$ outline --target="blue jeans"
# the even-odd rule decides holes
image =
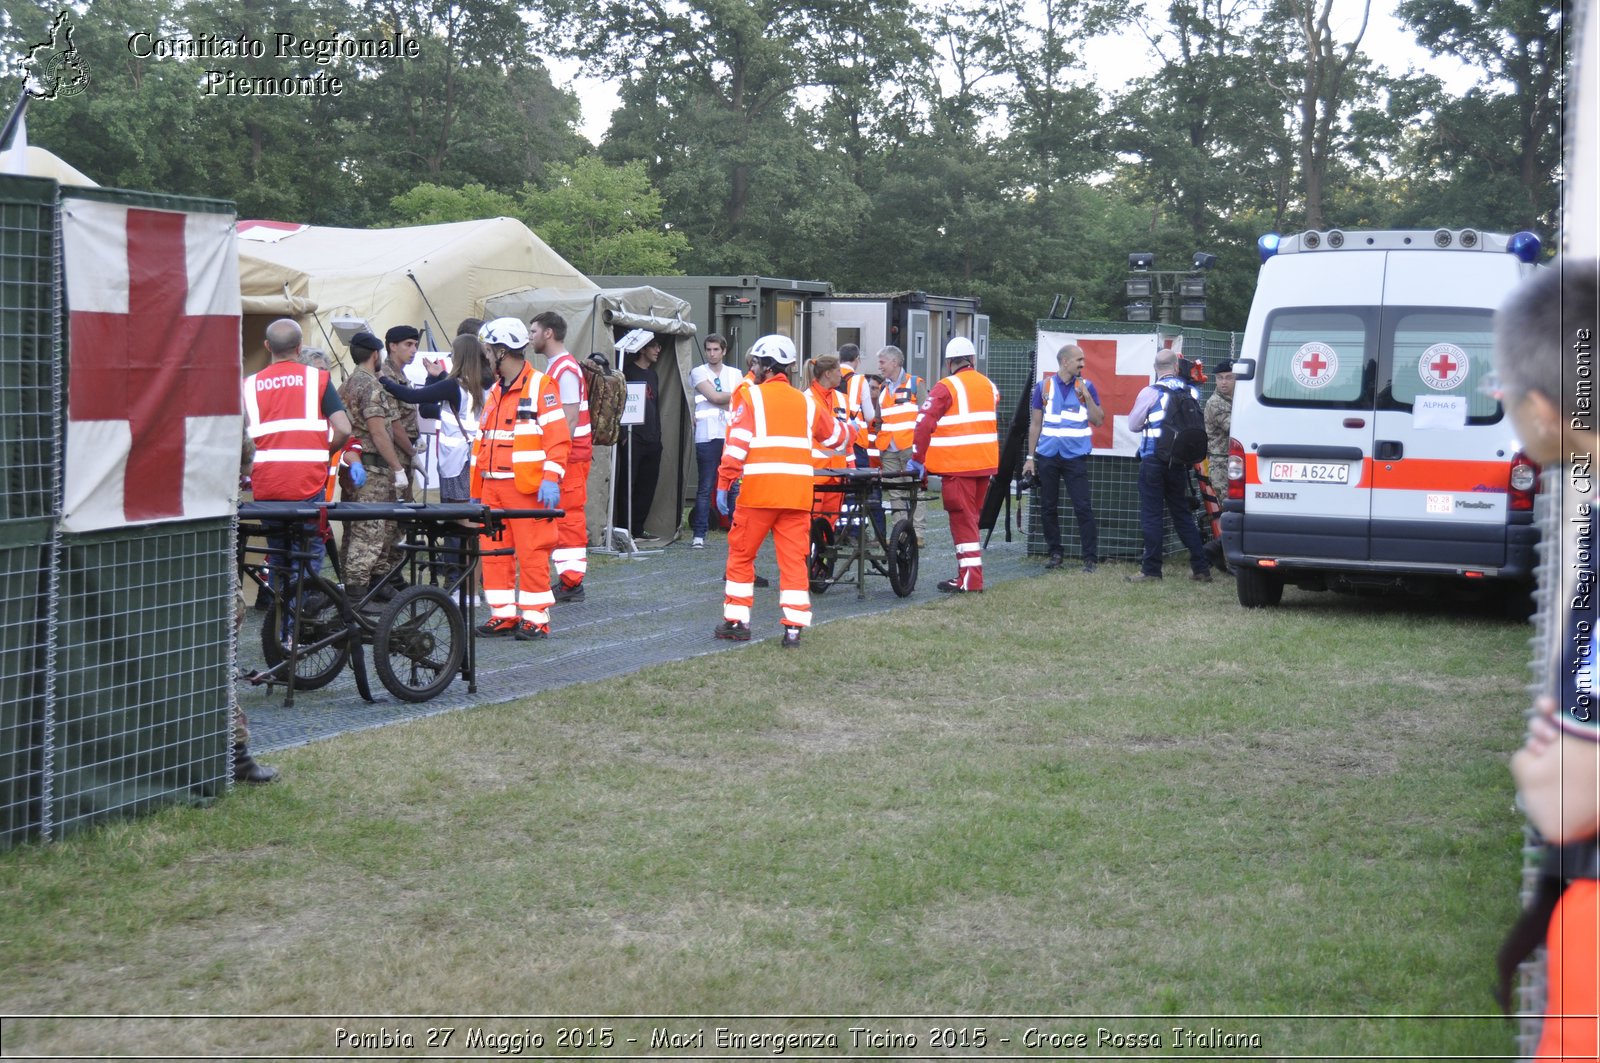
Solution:
[[[703,538],[708,533],[710,512],[717,479],[717,473],[724,447],[724,439],[695,443],[698,474],[697,493],[691,517],[692,536]]]
[[[1151,455],[1141,459],[1138,482],[1143,550],[1141,570],[1145,575],[1160,576],[1163,558],[1164,529],[1163,508],[1170,513],[1174,527],[1182,543],[1189,550],[1192,573],[1209,573],[1210,565],[1204,553],[1202,540],[1190,506],[1185,482],[1189,471],[1187,467],[1168,464]]]
[[[1048,552],[1052,554],[1060,553],[1062,549],[1059,512],[1060,487],[1063,479],[1079,526],[1083,561],[1091,563],[1098,563],[1097,522],[1093,511],[1086,457],[1065,459],[1040,454],[1035,463],[1039,481],[1042,528]]]

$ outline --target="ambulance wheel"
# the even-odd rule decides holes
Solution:
[[[837,552],[834,529],[831,523],[824,517],[814,517],[811,523],[810,548],[808,559],[809,588],[814,593],[821,594],[826,592],[832,581],[837,561]]]
[[[306,691],[319,689],[329,684],[343,669],[348,658],[347,640],[340,640],[308,653],[303,651],[297,660],[294,671],[294,689]],[[319,593],[311,592],[312,608],[301,619],[300,642],[302,647],[311,646],[321,642],[332,634],[345,629],[337,604]],[[265,662],[269,667],[276,667],[289,659],[290,634],[286,621],[280,623],[277,597],[263,591],[268,603],[261,630],[262,649]]]
[[[1281,576],[1265,572],[1254,565],[1240,565],[1235,568],[1237,594],[1240,605],[1246,608],[1253,608],[1278,605],[1281,601],[1284,589],[1284,582]]]
[[[914,591],[919,567],[919,549],[912,522],[903,518],[894,525],[888,544],[888,578],[892,589],[898,597],[907,597]]]
[[[402,701],[420,702],[431,699],[448,686],[460,669],[465,649],[465,625],[455,604],[444,590],[430,585],[417,585],[404,589],[385,608],[377,621],[373,643],[374,660],[379,678],[385,688]]]

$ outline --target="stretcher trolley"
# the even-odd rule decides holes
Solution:
[[[477,503],[372,503],[250,502],[239,505],[238,559],[241,579],[249,578],[268,599],[261,630],[262,651],[267,667],[247,677],[253,684],[286,687],[285,705],[292,705],[295,690],[315,690],[329,684],[349,663],[362,698],[373,702],[364,649],[370,645],[374,667],[383,686],[397,698],[415,703],[432,699],[459,676],[475,693],[474,596],[481,534],[495,535],[509,518],[559,519],[563,510],[499,511]],[[372,520],[395,521],[402,529],[401,557],[390,570],[373,574],[371,585],[359,600],[347,594],[328,524]],[[327,540],[327,562],[320,572],[311,571],[313,536]],[[379,599],[382,586],[403,572],[410,584],[385,603]],[[269,566],[268,554],[287,558]]]
[[[818,469],[814,483],[809,562],[810,590],[819,595],[839,582],[855,582],[858,598],[864,598],[868,571],[887,577],[896,596],[907,597],[915,590],[919,559],[919,547],[912,520],[919,498],[922,479],[909,473],[885,473],[879,469]],[[897,517],[892,528],[884,529],[886,519],[891,513]],[[891,501],[904,506],[903,513],[891,506]]]

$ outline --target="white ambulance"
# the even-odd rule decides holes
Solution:
[[[1537,535],[1531,519],[1539,469],[1519,452],[1510,418],[1482,384],[1492,370],[1493,312],[1536,264],[1541,244],[1531,232],[1508,237],[1469,229],[1430,231],[1310,231],[1281,239],[1272,233],[1260,241],[1262,266],[1238,360],[1222,538],[1243,607],[1276,606],[1287,583],[1311,589],[1434,589],[1442,582],[1500,581],[1512,599],[1531,581]]]

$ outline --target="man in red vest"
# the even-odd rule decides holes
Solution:
[[[564,346],[567,324],[562,316],[551,310],[535,315],[530,324],[530,346],[546,358],[546,375],[555,382],[567,424],[571,444],[560,486],[560,506],[566,514],[557,524],[557,543],[551,555],[557,577],[553,592],[555,603],[585,601],[584,578],[586,574],[587,527],[586,523],[587,483],[591,467],[593,448],[587,390],[582,371],[576,359]]]
[[[972,342],[962,336],[950,340],[943,355],[948,375],[934,385],[915,425],[913,458],[907,463],[906,470],[918,476],[928,472],[941,477],[943,502],[948,514],[958,562],[957,577],[937,583],[937,590],[946,593],[980,592],[984,589],[978,521],[988,484],[998,467],[998,445],[996,411],[1000,395],[995,385],[975,368],[976,351]]]
[[[734,481],[742,479],[738,505],[729,534],[725,583],[724,620],[713,632],[718,639],[749,640],[754,583],[754,558],[770,531],[778,560],[784,649],[799,647],[801,629],[810,624],[809,574],[807,561],[813,488],[812,445],[836,451],[848,444],[849,434],[827,405],[794,387],[788,378],[798,358],[790,338],[771,334],[758,339],[747,352],[755,383],[745,393],[729,431],[718,473],[717,508],[725,516],[730,513],[729,491]]]
[[[312,501],[324,504],[330,455],[340,452],[353,427],[327,372],[301,363],[302,330],[294,320],[286,318],[273,321],[265,331],[265,344],[271,360],[268,367],[244,379],[244,402],[247,436],[254,449],[251,476],[252,496],[259,501]],[[235,740],[234,775],[237,782],[264,783],[276,778],[277,770],[256,763],[247,751],[248,725],[244,713],[237,711],[234,718]],[[289,572],[289,535],[268,536],[269,566],[276,582]],[[305,562],[308,571],[320,570],[324,546],[320,519],[306,522],[306,542],[313,556]]]

